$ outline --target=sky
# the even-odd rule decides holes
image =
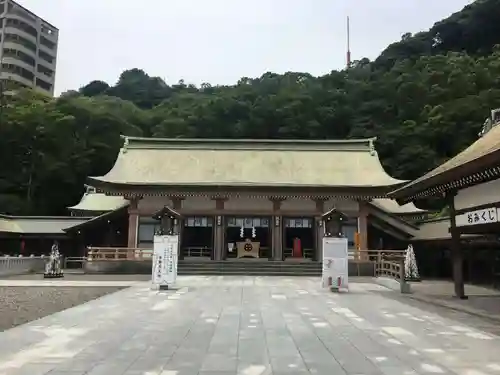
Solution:
[[[169,85],[183,79],[187,83],[234,84],[240,77],[257,77],[268,71],[279,73],[297,71],[320,75],[345,67],[346,53],[346,17],[350,17],[352,59],[375,58],[389,44],[400,39],[403,33],[427,30],[436,22],[461,9],[473,0],[17,0],[24,6],[60,29],[56,81],[56,94],[81,87],[93,80],[103,80],[113,85],[122,71],[138,67],[152,76],[162,77]]]

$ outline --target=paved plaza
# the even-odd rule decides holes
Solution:
[[[39,320],[0,333],[0,375],[229,375],[233,374],[252,375],[306,374],[339,375],[397,375],[430,374],[486,375],[500,374],[500,338],[459,320],[405,303],[405,299],[390,297],[395,293],[375,284],[355,283],[348,294],[334,294],[320,289],[318,278],[239,277],[215,276],[186,276],[180,278],[177,290],[163,292],[151,291],[147,282],[127,282],[129,288]]]

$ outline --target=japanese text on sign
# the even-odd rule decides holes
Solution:
[[[485,224],[498,222],[498,213],[496,207],[491,207],[489,208],[483,209],[467,212],[456,217],[456,222],[457,226],[464,226]]]

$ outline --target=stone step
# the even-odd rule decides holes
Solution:
[[[296,263],[274,262],[251,263],[221,262],[191,262],[187,263],[180,261],[178,264],[179,267],[191,266],[210,267],[235,267],[258,268],[273,268],[277,267],[281,268],[292,267],[311,268],[318,269],[323,266],[319,263]]]
[[[203,272],[199,271],[187,270],[178,270],[178,275],[214,275],[227,276],[234,275],[263,276],[305,276],[314,277],[321,276],[321,272],[307,271],[309,272],[303,272],[277,271],[268,271],[266,272],[262,271],[240,270],[204,270]]]
[[[258,268],[248,267],[238,267],[214,266],[210,267],[196,266],[183,266],[178,268],[178,270],[190,269],[202,271],[215,270],[229,270],[227,271],[236,270],[241,270],[269,272],[271,271],[280,270],[294,272],[300,272],[304,271],[319,272],[323,269],[319,268],[315,268],[293,267],[262,267]]]
[[[215,264],[208,265],[202,264],[179,264],[176,268],[184,268],[188,267],[207,268],[205,269],[214,268],[225,268],[229,269],[242,268],[249,270],[275,269],[294,269],[315,270],[319,270],[323,268],[320,266],[283,266],[276,265],[270,266],[263,266],[257,267],[253,266],[251,267],[244,265],[237,265]]]
[[[322,264],[315,262],[300,262],[266,261],[260,260],[256,261],[246,260],[236,261],[232,260],[226,261],[210,261],[204,260],[200,261],[194,260],[181,260],[178,264],[178,273],[181,275],[229,275],[274,276],[321,276]]]
[[[303,273],[321,273],[321,270],[303,269],[278,269],[280,268],[272,269],[262,269],[260,270],[256,269],[234,268],[197,268],[194,267],[190,268],[178,268],[178,272],[196,272],[201,274],[207,272],[253,272],[265,274],[272,272],[283,272],[298,273],[296,274]]]
[[[320,266],[322,262],[297,262],[275,261],[254,261],[256,262],[248,261],[244,262],[244,261],[240,262],[236,261],[193,261],[179,260],[177,264],[204,264],[208,265],[212,264],[239,265],[253,266],[272,265],[277,266],[275,265],[295,266],[293,265],[308,266]]]

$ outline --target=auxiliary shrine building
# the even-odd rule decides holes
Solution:
[[[412,203],[400,207],[386,195],[406,183],[388,175],[383,169],[374,146],[375,139],[343,140],[298,140],[166,139],[123,137],[124,142],[114,166],[105,176],[88,177],[88,183],[95,191],[87,193],[79,204],[70,208],[74,215],[96,216],[80,226],[73,227],[71,231],[82,231],[93,221],[104,220],[115,213],[124,212],[128,223],[120,227],[128,248],[152,249],[154,234],[162,230],[158,217],[167,208],[180,215],[175,224],[180,237],[180,257],[204,257],[216,260],[237,259],[243,255],[272,260],[284,260],[293,256],[321,261],[322,254],[321,245],[325,230],[322,217],[327,212],[335,212],[339,217],[338,234],[347,237],[351,249],[403,248],[419,229],[405,218],[422,214]],[[109,246],[118,246],[119,238],[109,242]],[[253,251],[241,251],[249,242]]]

